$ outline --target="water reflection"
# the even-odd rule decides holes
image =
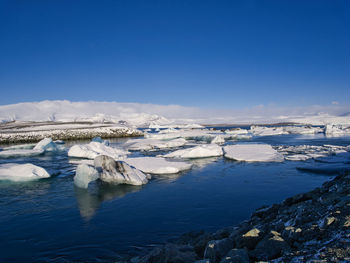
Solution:
[[[124,197],[126,194],[139,191],[141,190],[142,186],[124,185],[116,185],[105,183],[99,181],[90,185],[88,189],[85,189],[74,186],[74,190],[78,205],[79,210],[82,217],[87,221],[91,219],[95,214],[100,205],[105,201],[113,200],[115,199]]]

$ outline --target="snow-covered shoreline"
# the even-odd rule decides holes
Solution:
[[[91,139],[97,136],[107,138],[132,137],[139,136],[143,136],[143,132],[137,129],[117,124],[107,123],[77,122],[8,122],[0,125],[0,144],[26,142],[37,142],[45,138],[49,137],[55,140],[68,140]]]

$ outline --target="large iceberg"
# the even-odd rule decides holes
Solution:
[[[284,160],[283,155],[279,153],[270,146],[272,145],[264,144],[238,144],[234,145],[229,145],[224,147],[224,156],[229,159],[240,161],[255,162],[280,162]]]
[[[68,156],[73,157],[80,158],[95,159],[97,156],[102,155],[106,155],[111,157],[115,159],[123,159],[128,153],[128,152],[122,149],[120,149],[108,146],[103,143],[97,142],[90,142],[89,144],[83,145],[75,145],[70,148],[68,152]]]
[[[102,155],[95,158],[94,163],[96,169],[100,171],[100,179],[105,182],[122,184],[141,185],[146,184],[150,178],[150,176],[145,175],[143,172],[130,166],[126,163],[122,161],[116,161],[108,156]]]
[[[289,134],[282,128],[284,127],[273,127],[255,126],[251,126],[249,131],[256,136],[267,136],[278,135]]]
[[[20,181],[27,181],[50,177],[50,175],[44,168],[28,163],[24,164],[8,163],[9,164],[4,164],[0,165],[0,180]]]
[[[193,147],[185,149],[178,150],[167,154],[163,157],[170,158],[200,158],[213,157],[222,156],[223,152],[222,147],[219,146],[215,144],[209,144],[207,145],[203,144],[205,145],[200,145]]]
[[[159,157],[138,157],[136,158],[129,158],[125,160],[125,162],[134,167],[140,170],[145,173],[154,174],[172,174],[191,169],[192,165],[192,164],[186,162],[174,161],[167,161],[166,159]]]
[[[326,136],[339,136],[346,135],[350,136],[350,128],[346,126],[340,125],[335,125],[329,124],[325,126],[325,132]]]

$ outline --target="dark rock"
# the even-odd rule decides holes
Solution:
[[[237,247],[240,248],[254,249],[256,245],[262,238],[262,233],[259,229],[255,228],[240,236],[235,240],[236,244]]]
[[[219,262],[222,263],[250,263],[249,257],[246,249],[233,249],[228,252],[228,254]]]
[[[172,244],[167,244],[162,247],[158,247],[152,250],[150,253],[143,257],[138,260],[137,263],[190,263],[194,262],[197,258],[197,257],[192,247],[188,246],[179,246]]]
[[[256,247],[250,254],[252,257],[258,260],[269,260],[274,259],[279,257],[285,252],[290,250],[290,246],[288,244],[280,235],[280,234],[274,231],[270,231],[272,232],[268,235],[258,243]]]
[[[204,254],[204,258],[209,259],[211,263],[221,262],[219,261],[226,255],[229,250],[233,248],[233,243],[231,239],[229,238],[225,238],[225,239],[209,241],[205,250]]]

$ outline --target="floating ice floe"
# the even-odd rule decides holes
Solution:
[[[141,185],[146,184],[151,177],[146,175],[141,171],[133,167],[122,161],[116,161],[110,157],[102,155],[95,158],[94,163],[96,169],[100,171],[100,179],[106,182],[122,184]]]
[[[89,165],[85,164],[79,164],[76,170],[76,174],[74,178],[74,183],[77,187],[84,188],[88,188],[89,183],[98,179],[99,179],[105,182],[116,184],[120,184],[141,185],[146,184],[151,177],[150,175],[146,175],[139,170],[130,166],[126,163],[122,161],[116,161],[112,158],[108,156],[104,155],[100,155],[95,158],[94,162],[94,166]]]
[[[97,142],[102,143],[107,146],[109,146],[110,142],[107,140],[103,140],[101,137],[97,136],[99,137],[95,137],[90,141],[95,142]]]
[[[166,140],[146,139],[138,139],[130,140],[125,144],[128,149],[132,151],[147,151],[165,149],[174,148],[184,146],[187,142],[186,140],[182,138],[177,138],[179,139]]]
[[[81,145],[75,145],[70,148],[68,152],[68,156],[73,157],[79,158],[96,159],[94,158],[100,155],[106,155],[111,157],[115,159],[123,159],[128,153],[128,152],[122,149],[111,147],[99,142],[90,142],[89,144]]]
[[[189,158],[187,159],[194,158],[202,158],[213,157],[222,156],[223,152],[222,147],[219,146],[215,144],[210,144],[206,145],[201,145],[185,149],[178,150],[174,152],[164,155],[164,157],[169,158]]]
[[[10,146],[2,148],[2,150],[6,151],[9,150],[20,150],[24,149],[29,150],[27,149],[32,149],[34,148],[36,144],[34,143],[30,143],[32,144],[23,144]]]
[[[238,135],[248,134],[248,130],[239,128],[234,128],[236,129],[231,129],[225,130],[226,135],[227,134],[231,134]]]
[[[256,136],[267,136],[278,135],[289,134],[281,127],[273,127],[255,126],[251,126],[249,131]]]
[[[3,151],[0,151],[0,158],[10,158],[27,157],[31,157],[40,155],[46,152],[57,151],[65,149],[62,145],[58,146],[53,142],[51,138],[46,138],[35,144],[21,145],[17,145],[4,148]]]
[[[0,180],[20,181],[27,181],[50,177],[49,173],[43,168],[29,163],[25,164],[21,164],[9,163],[8,164],[4,164],[0,165]]]
[[[10,150],[0,151],[0,158],[12,158],[27,157],[31,157],[40,155],[44,153],[44,150],[23,149],[13,149],[15,150]]]
[[[79,164],[77,167],[75,176],[74,177],[74,183],[77,187],[84,188],[88,188],[88,184],[93,181],[97,180],[99,178],[99,174],[97,170],[92,166],[85,164]]]
[[[53,142],[51,138],[45,138],[38,142],[33,149],[34,150],[42,150],[46,152],[52,152],[59,151],[63,147],[65,146],[60,145],[60,147]]]
[[[325,132],[326,136],[341,136],[346,135],[350,136],[350,128],[347,126],[339,125],[335,125],[329,124],[325,126]]]
[[[225,138],[223,136],[219,135],[216,136],[212,139],[211,144],[224,144],[225,142]]]
[[[192,164],[186,162],[174,161],[169,161],[163,158],[159,157],[139,157],[137,158],[129,158],[125,160],[125,162],[134,167],[140,170],[145,173],[154,174],[168,174],[179,173],[179,172],[191,169],[192,165]]]
[[[321,133],[324,131],[323,128],[319,127],[305,126],[285,126],[283,127],[284,131],[285,131],[290,134],[314,134]]]
[[[283,154],[286,160],[295,161],[304,161],[310,159],[316,159],[329,156],[347,152],[347,147],[342,146],[330,145],[317,146],[313,145],[300,145],[294,146],[283,145],[274,147],[279,153]]]
[[[224,156],[229,159],[240,161],[255,162],[281,162],[284,160],[283,155],[279,153],[270,146],[272,145],[262,144],[238,144],[234,145],[229,145],[224,147]]]

